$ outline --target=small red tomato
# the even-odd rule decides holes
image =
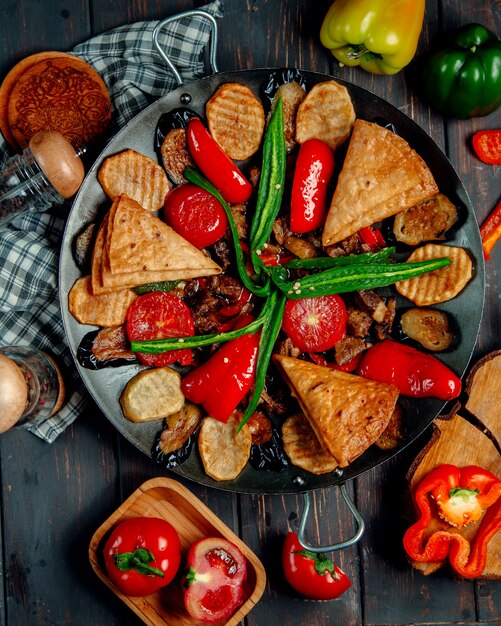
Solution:
[[[219,537],[211,537],[202,539],[192,545],[188,553],[187,560],[188,571],[184,580],[185,593],[184,597],[185,607],[192,618],[207,623],[213,623],[228,619],[243,602],[243,586],[247,572],[245,558],[237,546],[229,541]]]
[[[319,139],[313,138],[302,143],[299,151],[294,175],[291,200],[291,209],[290,226],[292,231],[296,233],[305,233],[322,226],[325,220],[327,209],[327,187],[334,170],[334,153],[328,145]]]
[[[145,340],[165,338],[190,336],[194,335],[194,324],[190,309],[178,296],[164,292],[150,292],[139,297],[133,302],[128,311],[126,325],[126,332],[129,340]],[[158,354],[137,353],[139,360],[145,365],[153,365],[159,367],[165,367],[177,361],[182,365],[189,365],[192,361],[192,349],[171,350]]]
[[[282,327],[284,331],[298,349],[304,352],[322,352],[331,348],[345,336],[346,328],[347,311],[343,299],[338,295],[331,295],[295,300],[288,300],[285,306]]]
[[[226,213],[220,203],[212,194],[193,184],[184,184],[175,188],[166,196],[163,213],[165,221],[179,234],[193,245],[200,249],[214,243],[223,237],[228,224]]]
[[[289,531],[285,540],[282,553],[282,565],[286,580],[297,592],[306,597],[318,600],[330,600],[338,597],[346,591],[351,585],[351,581],[342,570],[323,554],[317,554],[304,549],[299,542],[297,534]]]
[[[104,559],[107,572],[109,577],[122,593],[135,597],[142,597],[153,593],[171,582],[179,569],[181,557],[179,536],[173,526],[164,519],[149,517],[136,517],[124,520],[115,527],[104,546]]]

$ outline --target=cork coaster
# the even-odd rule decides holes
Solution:
[[[42,130],[53,130],[59,132],[76,148],[90,144],[105,132],[111,119],[111,101],[104,82],[90,65],[74,56],[64,53],[41,53],[47,56],[36,59],[31,65],[26,58],[17,79],[10,78],[7,82],[5,93],[7,97],[7,122],[11,137],[19,149],[24,149],[33,135]]]

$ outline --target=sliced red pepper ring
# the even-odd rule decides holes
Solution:
[[[489,471],[477,466],[459,468],[453,465],[443,464],[431,471],[419,484],[414,494],[414,500],[420,514],[419,520],[405,532],[403,542],[405,550],[409,557],[419,562],[442,562],[448,557],[452,566],[457,573],[466,578],[474,578],[480,575],[485,567],[488,541],[501,529],[501,480]],[[453,526],[460,526],[480,519],[479,527],[472,543],[459,533],[442,530],[429,533],[437,518],[444,519]]]

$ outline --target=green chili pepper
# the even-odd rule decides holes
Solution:
[[[154,291],[169,292],[173,290],[181,281],[179,280],[175,280],[171,281],[164,281],[148,283],[134,287],[133,290],[137,295],[143,295]]]
[[[262,272],[262,267],[257,258],[270,237],[275,219],[280,209],[284,190],[286,165],[286,149],[284,132],[283,109],[282,99],[279,99],[271,117],[264,140],[262,167],[255,212],[250,229],[250,244],[254,267],[257,272]]]
[[[322,296],[383,287],[401,281],[412,278],[427,272],[437,270],[450,264],[450,259],[446,258],[435,259],[409,263],[353,265],[334,268],[293,281],[284,281],[283,273],[272,271],[272,279],[275,285],[291,299],[295,300],[310,297]]]
[[[222,333],[193,336],[146,340],[131,341],[131,350],[134,352],[141,352],[149,354],[157,354],[168,351],[183,348],[196,348],[219,343],[223,343],[247,334],[252,334],[258,331],[261,326],[265,323],[270,313],[272,302],[268,298],[258,318],[249,324],[239,329]]]
[[[268,299],[269,306],[268,313],[264,321],[261,333],[256,370],[254,389],[246,410],[238,427],[238,432],[243,427],[255,410],[260,400],[265,383],[268,366],[271,358],[274,345],[280,331],[286,301],[286,297],[274,289]]]
[[[304,259],[294,259],[283,266],[288,269],[329,269],[334,267],[338,267],[356,264],[361,264],[382,263],[389,260],[391,255],[395,253],[395,247],[386,247],[374,253],[364,253],[356,255],[352,255],[335,257],[319,257]]]

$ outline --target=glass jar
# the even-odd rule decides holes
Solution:
[[[60,370],[52,358],[44,352],[32,348],[17,346],[0,347],[0,354],[12,361],[21,372],[25,380],[27,389],[26,405],[24,411],[15,425],[27,428],[41,423],[58,412],[64,403],[65,395],[65,389],[63,380]]]
[[[0,172],[0,227],[6,224],[19,215],[30,212],[41,212],[46,210],[52,205],[73,197],[81,185],[85,172],[80,156],[86,151],[83,147],[77,151],[59,132],[47,130],[39,132],[32,137],[27,148],[21,153],[9,159]]]
[[[48,209],[54,203],[61,204],[64,199],[53,187],[35,159],[30,148],[26,148],[21,155],[16,155],[8,161],[7,165],[0,174],[0,226],[8,223],[22,213],[35,212],[42,212]]]

